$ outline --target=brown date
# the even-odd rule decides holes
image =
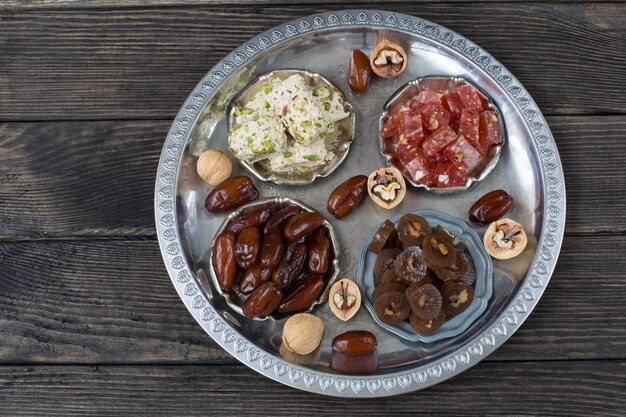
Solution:
[[[288,221],[284,229],[284,235],[287,241],[290,242],[294,241],[310,233],[321,225],[324,220],[323,216],[317,212],[304,212],[291,217]]]
[[[349,331],[335,337],[332,342],[331,368],[341,372],[350,373],[369,373],[377,370],[377,341],[375,336],[371,333],[367,331]]]
[[[339,219],[344,217],[352,212],[361,202],[368,193],[367,186],[368,177],[363,175],[358,175],[349,179],[337,187],[330,195],[327,204],[327,210],[334,216]]]
[[[512,208],[514,204],[513,198],[504,190],[495,190],[486,194],[476,201],[470,208],[468,213],[469,219],[473,222],[481,224],[489,224],[500,218]]]
[[[205,201],[205,207],[210,212],[223,212],[238,207],[243,204],[258,198],[259,193],[250,178],[243,176],[236,176],[228,179],[217,185],[208,195]]]
[[[264,267],[259,264],[254,264],[246,269],[244,273],[241,281],[239,285],[239,289],[242,294],[248,294],[253,291],[263,283],[269,281],[272,275],[272,270]]]
[[[281,313],[289,313],[303,310],[309,307],[319,296],[322,292],[325,286],[324,278],[320,275],[312,275],[305,279],[291,290],[288,295],[280,305],[277,310]]]
[[[216,238],[212,253],[212,261],[217,277],[220,288],[225,291],[229,291],[232,287],[236,278],[237,266],[235,255],[236,238],[234,234],[225,230]]]
[[[284,243],[281,232],[275,228],[270,228],[266,233],[263,242],[260,258],[260,263],[266,268],[274,269],[278,266],[284,251]]]
[[[272,280],[281,287],[286,288],[295,280],[302,268],[307,254],[307,249],[305,244],[292,242],[287,248],[285,253],[279,265],[273,274]]]
[[[372,77],[372,69],[369,61],[369,57],[359,50],[353,50],[350,56],[348,75],[348,79],[350,87],[354,92],[364,92],[368,87]]]
[[[281,303],[283,296],[283,291],[278,285],[272,282],[265,282],[252,292],[243,305],[243,312],[247,317],[252,318],[264,317],[272,313]]]
[[[275,208],[273,204],[269,204],[257,208],[242,215],[230,223],[227,230],[237,235],[244,229],[250,227],[260,227],[265,224],[274,212]]]
[[[278,211],[270,218],[266,224],[265,229],[266,234],[270,228],[274,228],[282,230],[290,218],[302,212],[301,208],[297,206],[288,206]]]
[[[239,266],[243,268],[247,268],[257,262],[258,257],[260,250],[260,243],[261,238],[259,229],[255,227],[247,228],[242,231],[237,238],[235,245],[235,258]]]
[[[311,235],[309,245],[309,254],[307,264],[307,270],[313,274],[325,274],[328,269],[330,258],[330,242],[325,232],[322,228],[317,228]]]

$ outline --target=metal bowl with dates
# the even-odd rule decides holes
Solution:
[[[320,227],[325,231],[330,242],[330,252],[331,256],[329,264],[329,269],[325,275],[326,286],[322,293],[305,312],[313,311],[316,307],[327,300],[329,287],[337,280],[339,273],[339,260],[340,255],[338,241],[332,225],[328,220],[325,220]],[[294,199],[283,197],[271,197],[256,200],[241,206],[229,214],[215,234],[217,236],[228,228],[231,222],[239,217],[244,213],[250,210],[269,204],[273,204],[277,210],[289,206],[296,206],[305,211],[311,212],[315,210],[309,206]],[[211,262],[208,267],[210,272],[212,283],[210,290],[212,294],[223,297],[231,311],[235,312],[243,316],[242,305],[245,300],[244,296],[238,294],[234,291],[226,292],[222,291],[219,286],[214,266]],[[266,317],[256,319],[259,320],[282,318],[279,316],[271,315]],[[212,252],[216,240],[214,238],[209,248]]]
[[[218,62],[194,87],[177,115],[166,138],[158,167],[155,191],[156,228],[163,259],[176,292],[203,330],[230,354],[254,370],[281,383],[310,392],[343,397],[377,397],[401,394],[437,384],[470,368],[501,346],[522,324],[538,302],[549,281],[562,245],[565,217],[565,190],[561,165],[555,143],[541,111],[518,80],[490,54],[471,41],[443,26],[415,17],[392,12],[369,10],[340,10],[300,18],[281,24],[245,42]],[[480,196],[495,189],[504,189],[515,199],[515,207],[507,216],[521,223],[530,240],[525,252],[509,261],[494,260],[493,293],[485,313],[460,335],[431,343],[409,342],[379,327],[363,306],[352,320],[341,322],[330,312],[326,302],[312,310],[327,326],[315,362],[300,363],[280,353],[282,320],[255,321],[233,312],[224,297],[211,291],[210,244],[229,213],[211,214],[202,205],[211,187],[198,177],[194,167],[199,154],[209,148],[227,152],[227,105],[250,81],[275,69],[302,68],[320,74],[338,86],[352,105],[357,121],[354,141],[343,163],[330,175],[306,185],[281,185],[254,179],[262,197],[287,197],[296,199],[324,214],[332,225],[340,248],[339,277],[356,278],[359,252],[381,222],[397,214],[422,209],[438,210],[466,221],[468,209]],[[460,194],[441,196],[410,187],[402,204],[388,211],[367,199],[347,217],[337,220],[326,213],[326,199],[337,186],[354,175],[365,175],[387,164],[379,150],[378,123],[384,104],[398,88],[410,81],[431,74],[465,78],[487,93],[501,112],[507,131],[507,142],[493,171],[479,184]],[[394,79],[373,78],[366,93],[353,94],[346,78],[350,52],[357,48],[368,54],[378,41],[391,36],[404,47],[409,60],[406,72]],[[344,375],[329,368],[332,338],[348,330],[370,330],[378,339],[378,370],[368,375]],[[235,161],[233,175],[245,175],[248,171]],[[471,225],[480,236],[486,227]]]

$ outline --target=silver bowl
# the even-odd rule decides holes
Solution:
[[[428,186],[414,182],[411,177],[405,174],[401,166],[396,166],[391,162],[392,154],[385,152],[384,139],[379,135],[379,144],[381,153],[387,160],[388,165],[397,167],[403,174],[406,181],[415,187],[424,189],[437,194],[446,195],[460,193],[481,182],[493,171],[500,157],[501,151],[506,142],[506,131],[503,117],[500,111],[491,98],[476,84],[462,77],[436,76],[426,76],[408,82],[393,93],[384,105],[384,110],[379,119],[378,129],[379,133],[390,110],[398,103],[416,95],[420,90],[427,88],[439,91],[445,91],[463,83],[473,86],[479,93],[487,104],[487,109],[494,111],[498,116],[502,137],[501,144],[490,147],[489,152],[476,167],[472,169],[464,186],[440,188]]]
[[[230,214],[223,222],[215,234],[210,246],[210,253],[212,253],[217,236],[227,229],[230,223],[244,213],[255,208],[271,203],[275,205],[277,209],[293,205],[297,206],[308,212],[312,212],[316,210],[305,204],[297,200],[285,197],[270,197],[256,200],[241,206]],[[318,298],[305,312],[310,312],[317,306],[323,303],[327,300],[328,294],[330,287],[337,279],[340,273],[339,262],[340,251],[337,237],[331,224],[325,219],[321,227],[326,231],[330,241],[331,247],[332,259],[325,277],[328,277],[325,289]],[[226,292],[221,290],[213,264],[210,261],[209,266],[210,274],[215,290],[223,297],[230,308],[235,312],[243,316],[242,306],[247,296],[235,294],[234,292]],[[259,321],[268,320],[272,320],[289,315],[275,313],[266,317],[253,319]]]
[[[320,74],[306,70],[298,69],[282,69],[269,72],[254,79],[235,96],[228,106],[226,111],[229,132],[234,123],[236,108],[245,106],[262,87],[269,81],[277,79],[283,80],[294,74],[300,74],[310,86],[316,87],[326,85],[333,87],[342,96],[345,110],[350,113],[350,116],[336,122],[333,136],[326,139],[333,145],[334,158],[326,164],[311,170],[299,173],[274,172],[268,169],[261,161],[253,163],[239,159],[240,163],[254,176],[260,180],[286,185],[311,184],[317,177],[325,177],[331,174],[341,164],[348,154],[351,144],[354,139],[356,122],[355,113],[352,106],[347,100],[346,96],[338,86]]]
[[[460,219],[436,210],[418,210],[411,213],[425,218],[431,226],[441,225],[464,244],[470,254],[476,270],[476,280],[474,286],[474,298],[468,308],[459,314],[445,321],[441,328],[436,332],[430,335],[422,335],[414,331],[410,324],[406,322],[396,325],[391,325],[381,321],[375,311],[372,294],[376,286],[373,274],[374,265],[376,261],[376,255],[368,250],[368,246],[375,237],[376,233],[365,243],[360,255],[356,281],[359,285],[364,295],[364,303],[373,320],[382,328],[411,342],[433,343],[441,340],[458,336],[467,330],[486,311],[493,292],[494,281],[493,264],[491,258],[485,250],[482,240],[478,235],[467,223]],[[403,213],[392,216],[391,221],[397,226],[400,218],[408,213]]]

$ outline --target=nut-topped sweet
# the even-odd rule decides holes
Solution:
[[[393,325],[398,325],[409,319],[413,330],[422,335],[430,335],[436,332],[444,323],[446,319],[460,313],[469,307],[474,297],[472,286],[476,278],[476,271],[470,255],[466,252],[464,244],[458,241],[441,226],[433,228],[424,217],[409,213],[401,217],[398,223],[400,230],[399,239],[395,242],[390,242],[396,247],[388,247],[378,252],[373,271],[376,287],[371,296],[373,301],[375,314],[382,322]],[[377,232],[376,239],[381,235],[390,235],[389,226],[386,221],[380,228],[385,230]],[[378,241],[375,249],[389,243]]]

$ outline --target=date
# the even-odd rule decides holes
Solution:
[[[245,176],[238,176],[227,179],[215,187],[208,195],[205,201],[205,207],[210,212],[223,212],[240,206],[259,197],[259,193],[251,179]]]
[[[242,215],[230,223],[227,230],[237,235],[244,229],[250,227],[262,227],[274,213],[276,207],[272,204],[267,204]]]
[[[277,309],[281,313],[290,313],[304,310],[311,306],[323,291],[325,284],[323,277],[320,275],[311,275],[292,289],[288,295]]]
[[[243,277],[239,286],[239,289],[242,294],[248,294],[253,291],[263,283],[269,281],[272,276],[272,269],[266,268],[259,264],[254,264],[246,269],[244,273],[243,272]]]
[[[351,89],[355,92],[364,92],[369,86],[372,76],[372,69],[369,61],[369,57],[359,50],[353,50],[350,56],[348,75],[348,81]]]
[[[323,216],[317,212],[304,212],[291,217],[288,221],[284,229],[284,235],[287,241],[290,242],[295,241],[307,235],[320,226],[321,226],[324,220]]]
[[[238,265],[242,268],[247,268],[257,262],[260,250],[260,242],[261,238],[259,229],[255,227],[251,227],[242,230],[242,231],[237,238],[235,245],[235,258]]]
[[[368,177],[363,175],[358,175],[349,179],[337,187],[330,195],[327,204],[327,210],[335,217],[339,219],[344,217],[351,213],[362,201],[367,194],[367,185]]]
[[[350,373],[369,373],[377,370],[377,341],[375,336],[371,332],[355,330],[346,332],[335,337],[332,342],[331,364],[331,368],[341,372]]]
[[[283,257],[279,265],[273,274],[272,280],[281,287],[284,288],[288,287],[296,278],[303,267],[307,253],[307,249],[305,244],[301,243],[292,242],[287,248]]]
[[[330,242],[325,232],[322,228],[317,228],[311,235],[309,245],[309,254],[307,264],[307,269],[310,273],[324,275],[328,269],[330,258]]]
[[[277,228],[270,228],[266,233],[263,242],[260,258],[260,263],[266,268],[274,269],[278,266],[284,251],[284,243],[282,234]]]
[[[236,279],[237,271],[237,264],[235,256],[235,252],[236,238],[234,234],[225,230],[216,238],[212,253],[212,262],[218,281],[220,288],[225,291],[230,291]]]
[[[265,229],[266,234],[270,228],[275,228],[281,230],[285,227],[290,218],[302,212],[301,208],[297,206],[287,206],[273,214],[266,224]]]
[[[512,209],[514,204],[514,199],[505,191],[500,189],[489,192],[476,201],[470,208],[468,213],[469,219],[473,222],[486,225],[502,217],[506,213]]]
[[[259,318],[264,317],[272,313],[281,303],[283,296],[283,290],[276,284],[272,282],[266,282],[262,284],[252,292],[243,305],[242,309],[245,315],[250,318]]]

